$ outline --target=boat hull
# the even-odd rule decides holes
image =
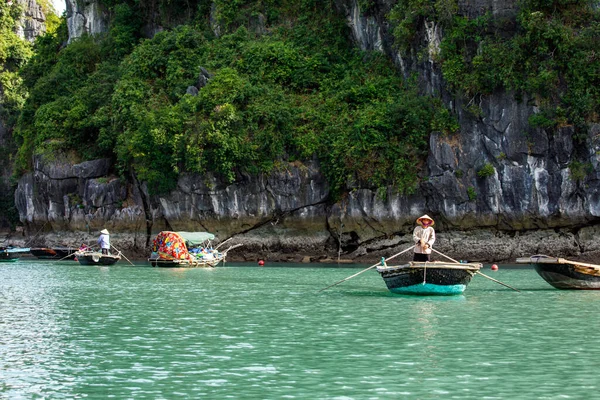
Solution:
[[[0,247],[0,262],[15,262],[20,258],[20,254],[28,253],[30,252],[30,248],[7,247]]]
[[[382,277],[388,288],[392,293],[403,294],[426,295],[455,295],[462,294],[471,280],[472,276],[481,268],[481,264],[459,264],[413,262],[405,265],[390,267],[379,267],[378,271]]]
[[[107,255],[97,252],[77,252],[73,254],[77,259],[80,265],[112,265],[118,262],[122,258],[118,255]]]
[[[39,259],[45,259],[50,260],[67,258],[75,253],[78,250],[74,248],[31,248],[30,253]]]
[[[593,273],[583,273],[585,271],[573,265],[565,264],[537,264],[533,264],[533,265],[537,273],[548,283],[557,289],[584,290],[600,290],[600,272],[596,271]]]
[[[177,260],[169,260],[160,258],[156,259],[151,258],[147,260],[149,261],[153,267],[172,268],[210,268],[215,267],[222,261],[225,259],[215,259],[208,261],[203,260],[203,261]]]
[[[538,255],[529,257],[517,259],[517,263],[524,263],[531,264],[539,275],[548,283],[557,289],[572,290],[600,290],[600,266],[594,264],[582,263],[561,258],[557,258],[541,255]]]

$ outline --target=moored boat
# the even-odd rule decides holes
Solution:
[[[240,244],[231,246],[226,250],[222,252],[212,247],[211,242],[215,238],[214,234],[206,232],[183,232],[161,231],[153,241],[152,253],[148,261],[155,267],[167,267],[176,268],[189,267],[193,268],[202,267],[214,267],[221,263],[225,263],[227,252],[234,248],[242,245]]]
[[[432,262],[418,262],[412,261],[406,264],[394,266],[387,266],[385,263],[377,268],[388,288],[392,293],[405,294],[428,295],[453,295],[462,294],[471,280],[474,274],[478,272],[482,267],[482,263],[465,263],[443,262],[436,261]]]
[[[520,264],[529,264],[533,266],[538,274],[549,284],[558,289],[595,290],[600,289],[600,265],[579,262],[543,255],[535,255],[528,257],[519,258],[515,261]]]
[[[20,255],[26,253],[30,252],[30,248],[8,247],[0,247],[0,262],[13,262],[17,261],[20,257]]]
[[[51,260],[55,259],[58,260],[67,258],[73,255],[77,250],[76,248],[64,247],[43,248],[31,248],[30,253],[39,259],[44,259]]]
[[[19,254],[17,253],[8,252],[6,248],[0,248],[0,262],[16,262],[19,258]]]
[[[118,262],[121,258],[121,254],[102,254],[101,252],[88,250],[80,251],[79,250],[74,253],[74,256],[81,265],[112,265]]]

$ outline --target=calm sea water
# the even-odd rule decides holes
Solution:
[[[317,291],[365,268],[338,268],[231,264],[215,269],[168,269],[122,265],[107,267],[80,266],[75,262],[22,261],[0,264],[0,397],[10,399],[67,398],[164,399],[187,398],[228,399],[441,399],[533,399],[593,398],[598,396],[600,356],[600,291],[558,291],[547,284],[531,269],[500,268],[498,272],[483,272],[523,291],[517,293],[477,275],[461,297],[418,297],[391,295],[374,269],[320,293]]]

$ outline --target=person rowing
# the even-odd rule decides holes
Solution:
[[[433,228],[434,220],[427,215],[423,215],[416,220],[416,226],[413,232],[413,239],[415,244],[414,251],[413,261],[427,262],[430,261],[430,256],[432,251],[432,247],[435,241],[435,232]]]

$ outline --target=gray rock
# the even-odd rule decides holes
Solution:
[[[199,92],[198,88],[197,88],[194,86],[188,86],[188,88],[186,90],[186,94],[189,94],[193,96],[197,96]]]
[[[75,176],[79,178],[85,179],[102,177],[108,175],[111,166],[110,159],[100,159],[98,160],[88,161],[73,165],[72,169]]]

